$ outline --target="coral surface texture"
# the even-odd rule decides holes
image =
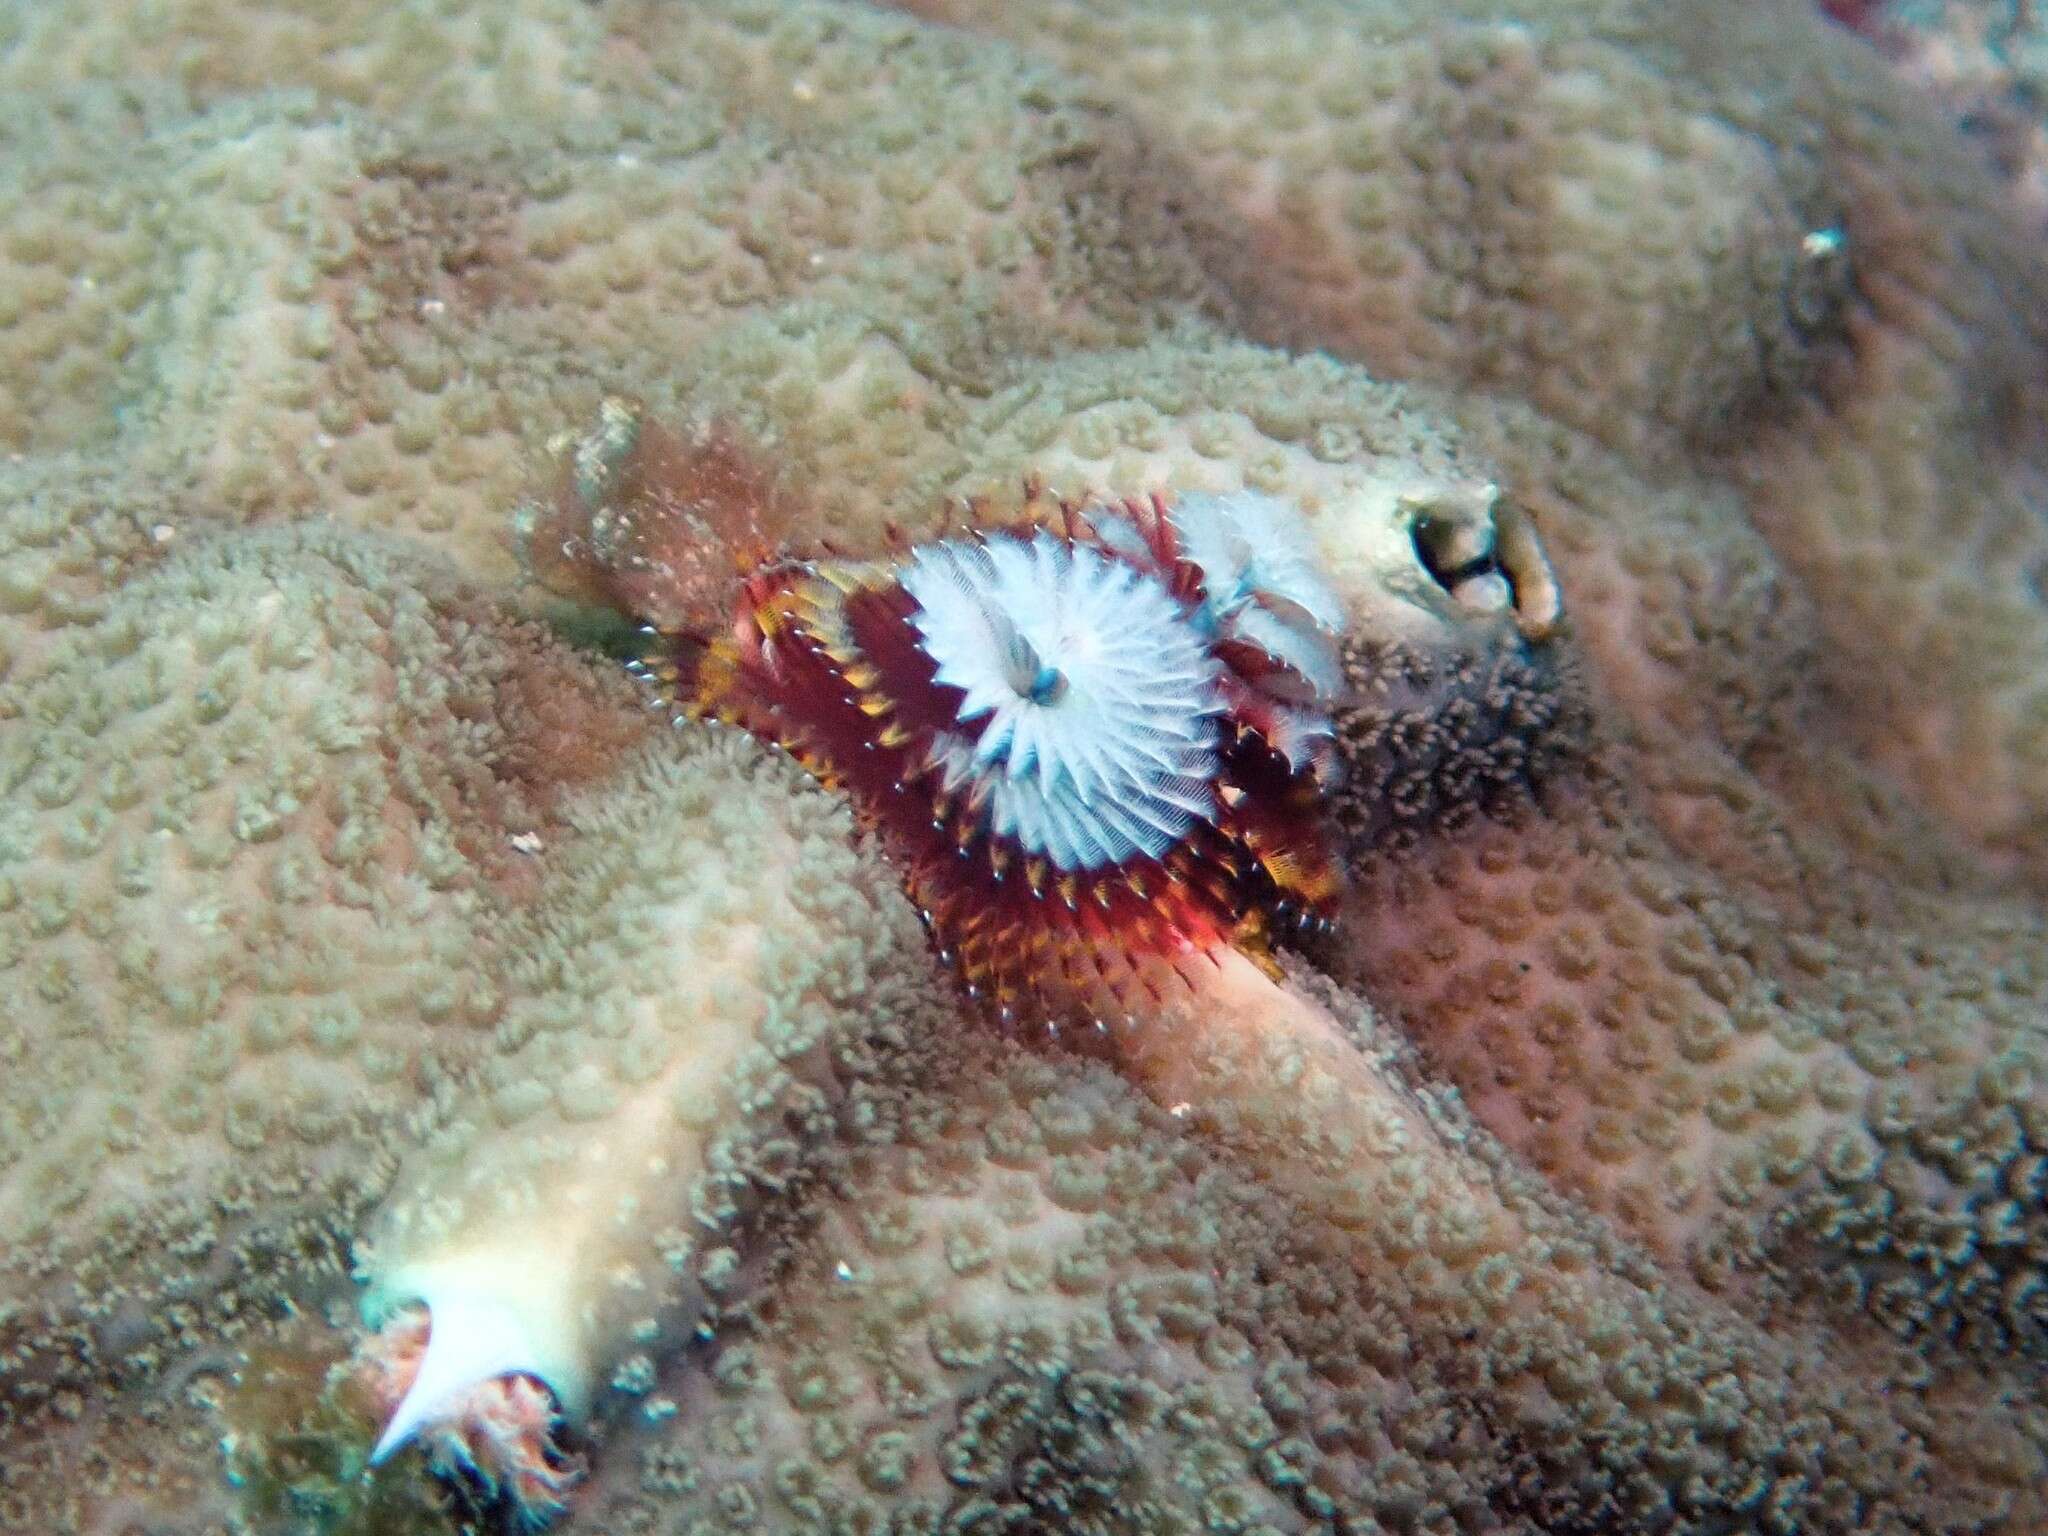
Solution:
[[[8,1536],[941,1536],[1851,1536],[2039,1536],[2048,1529],[2048,269],[2039,204],[1884,47],[1801,0],[0,0],[0,1532]]]

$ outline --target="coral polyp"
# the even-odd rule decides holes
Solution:
[[[1271,581],[1250,553],[1254,526],[1232,535],[1228,500],[1208,497],[1184,526],[1163,500],[1060,507],[1057,523],[974,529],[871,561],[782,562],[747,579],[730,629],[695,655],[660,658],[688,680],[694,708],[781,744],[822,780],[848,792],[891,849],[913,896],[970,990],[1010,1020],[1027,1010],[1052,1018],[1076,1003],[1097,1018],[1171,966],[1228,941],[1258,945],[1280,921],[1319,920],[1336,896],[1337,878],[1321,836],[1320,799],[1336,653],[1336,608],[1319,585],[1288,565]],[[1293,517],[1282,503],[1259,503],[1260,518]],[[1292,544],[1262,539],[1283,560]]]

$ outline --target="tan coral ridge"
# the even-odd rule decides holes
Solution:
[[[1420,61],[1427,110],[1390,140],[1481,150],[1536,59],[1573,65],[1533,101],[1636,177],[1624,209],[1540,201],[1524,224],[1592,347],[1516,281],[1474,310],[1453,284],[1360,314],[1420,325],[1532,403],[1386,388],[1351,366],[1242,344],[1293,306],[1309,342],[1461,385],[1474,373],[1362,344],[1271,258],[1257,272],[1207,174],[1233,89],[1094,95],[1077,67],[1143,68],[1176,33],[1105,33],[1065,68],[847,5],[280,11],[189,0],[132,27],[101,6],[7,12],[9,307],[0,605],[6,727],[8,1062],[50,1060],[105,1168],[63,1160],[34,1074],[6,1074],[0,1527],[198,1524],[236,1507],[329,1528],[359,1516],[367,1420],[293,1439],[289,1395],[359,1331],[346,1252],[385,1195],[463,1225],[503,1189],[461,1183],[462,1148],[523,1150],[497,1100],[553,1052],[611,1071],[689,1024],[659,993],[678,966],[643,911],[721,885],[727,834],[663,814],[684,784],[727,787],[742,825],[832,828],[816,852],[860,900],[803,936],[894,975],[877,1035],[821,970],[824,1050],[761,1094],[712,1068],[710,1117],[656,1124],[672,1155],[732,1135],[746,1178],[681,1264],[629,1231],[588,1305],[591,1473],[567,1528],[987,1519],[1516,1529],[1717,1527],[1778,1514],[1809,1529],[2026,1530],[2039,1523],[2039,1171],[2040,908],[1916,810],[1927,805],[2027,860],[2025,701],[1997,675],[1948,696],[1999,726],[1977,759],[1900,710],[1923,678],[2025,652],[2026,363],[2036,345],[2011,246],[1948,151],[1841,49],[1756,6],[1735,35],[1682,31],[1694,7],[1524,7],[1495,73],[1419,10],[1302,8],[1276,59]],[[1188,1080],[1023,1062],[957,1028],[887,872],[845,853],[843,813],[747,753],[660,735],[616,677],[506,616],[505,514],[550,439],[620,392],[739,424],[839,536],[861,540],[1032,472],[1076,488],[1260,488],[1296,501],[1332,539],[1360,612],[1429,638],[1464,634],[1413,534],[1430,507],[1458,528],[1533,511],[1577,619],[1562,647],[1593,732],[1549,771],[1550,714],[1468,736],[1477,650],[1440,652],[1362,730],[1408,765],[1417,818],[1388,825],[1360,792],[1358,892],[1413,904],[1347,953],[1347,974],[1423,1051],[1420,1066],[1373,1028],[1333,1056],[1244,1002]],[[1461,272],[1486,207],[1459,164],[1347,183],[1313,114],[1347,110],[1336,90],[1244,118],[1254,192],[1316,213],[1287,177],[1380,189],[1389,247]],[[1698,433],[1725,406],[1812,391],[1828,431],[1731,447]],[[1806,103],[1735,90],[1716,46],[1823,85]],[[403,1456],[373,1482],[431,1530],[446,1493]],[[1929,442],[1943,399],[1990,403],[1966,433]],[[574,1147],[559,1097],[531,1109],[538,1146]],[[1540,1187],[1517,1155],[1615,1219],[1611,1230]],[[316,515],[342,527],[254,539],[231,528]],[[1871,1138],[1820,1164],[1822,1112]],[[1819,242],[1845,188],[1846,269]],[[1511,1156],[1432,1086],[1447,1074]],[[1849,1055],[1853,1076],[1783,1073]],[[226,1428],[246,1490],[221,1478]],[[157,929],[160,960],[116,941]],[[894,1221],[856,1214],[886,1187]]]

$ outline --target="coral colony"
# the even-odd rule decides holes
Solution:
[[[2048,316],[2037,112],[2010,123],[1961,3],[1895,62],[1799,0],[1117,0],[700,0],[684,6],[39,3],[0,15],[0,780],[0,1532],[493,1533],[559,1518],[588,1535],[1173,1531],[2041,1536],[2048,1519]],[[513,552],[503,524],[552,431],[571,483]],[[953,529],[924,522],[941,490],[1037,477],[1094,500],[995,492]],[[672,402],[736,432],[664,436],[604,395]],[[616,671],[643,624],[660,715]],[[1334,932],[1276,977],[1279,944],[1333,909]],[[1832,4],[1898,50],[1901,8]]]
[[[643,619],[660,614],[650,655],[633,670],[671,695],[680,714],[732,723],[786,749],[820,781],[845,793],[881,839],[962,987],[1006,1025],[1110,1024],[1143,993],[1156,998],[1188,964],[1231,944],[1251,951],[1327,923],[1340,883],[1321,817],[1335,762],[1331,713],[1342,685],[1340,601],[1316,569],[1304,522],[1288,503],[1254,492],[1060,503],[1027,486],[1025,514],[955,530],[876,559],[760,557],[767,530],[783,517],[729,436],[677,438],[614,406],[571,465],[559,511],[574,519],[604,487],[630,509],[609,532],[620,548],[568,554],[604,568],[609,597]],[[434,1469],[539,1523],[557,1513],[579,1470],[556,1446],[557,1403],[581,1398],[570,1363],[543,1364],[535,1318],[553,1313],[457,1273],[413,1284],[364,1347],[358,1375],[385,1418],[373,1464],[418,1437]],[[723,625],[708,624],[707,542],[747,566]],[[694,541],[699,551],[686,577],[663,554]],[[674,528],[685,504],[707,515],[688,536]]]
[[[1322,919],[1338,883],[1318,825],[1318,791],[1331,765],[1329,709],[1339,683],[1337,600],[1312,568],[1297,515],[1274,499],[1250,494],[1061,506],[1059,526],[969,530],[879,561],[778,562],[748,578],[731,629],[685,669],[694,707],[785,746],[821,779],[848,792],[894,853],[911,893],[972,994],[988,999],[1006,1022],[1028,1005],[1046,1011],[1054,985],[1100,1009],[1154,980],[1146,961],[1177,961],[1225,942],[1255,940],[1278,922]]]

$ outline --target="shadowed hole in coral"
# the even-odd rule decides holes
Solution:
[[[1513,614],[1521,630],[1534,640],[1548,635],[1561,613],[1561,594],[1535,531],[1520,509],[1499,500],[1497,489],[1488,485],[1478,493],[1413,507],[1410,535],[1417,560],[1429,577],[1460,607],[1475,614]]]

